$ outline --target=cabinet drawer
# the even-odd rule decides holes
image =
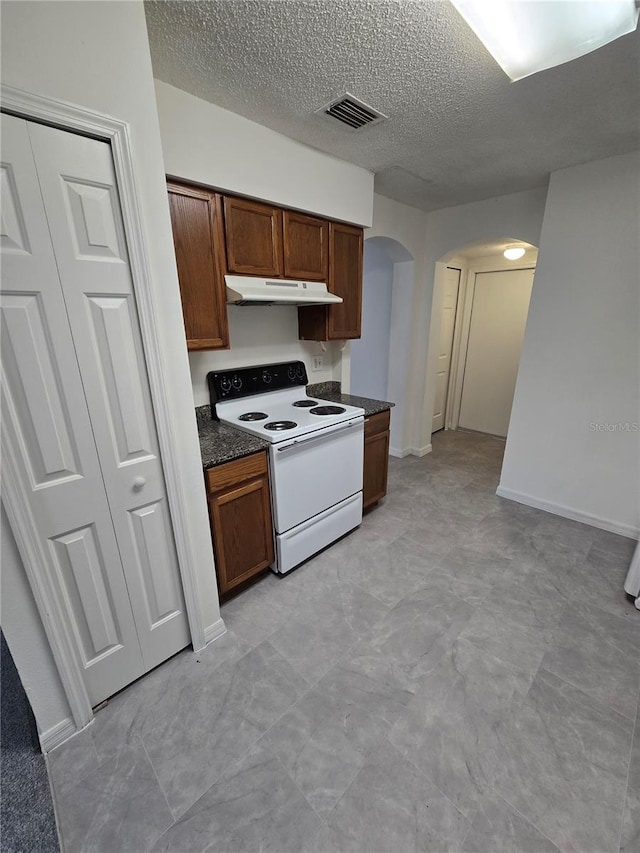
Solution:
[[[254,477],[266,475],[268,470],[266,451],[260,451],[245,457],[231,461],[207,470],[205,474],[208,494],[223,490]]]
[[[388,431],[390,422],[390,411],[388,410],[370,416],[365,419],[365,436],[369,436]]]

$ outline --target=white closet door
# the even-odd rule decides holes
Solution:
[[[158,445],[113,163],[109,144],[31,123],[28,128],[72,334],[103,475],[146,669],[153,667],[188,644],[190,639]]]
[[[73,631],[91,704],[96,704],[142,674],[144,667],[97,453],[33,160],[26,122],[11,116],[1,116],[2,149],[1,184],[2,229],[0,239],[1,279],[2,409],[3,452],[10,455],[28,492],[30,511],[47,548],[47,565],[40,568],[50,574]]]
[[[459,421],[460,427],[501,436],[507,435],[533,281],[534,272],[531,268],[480,273],[476,274]]]

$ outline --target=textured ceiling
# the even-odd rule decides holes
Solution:
[[[630,34],[580,59],[511,84],[447,0],[229,0],[145,3],[154,72],[159,79],[321,150],[376,172],[376,191],[426,211],[544,185],[552,170],[640,148],[640,33]],[[313,112],[347,90],[390,117],[387,121],[355,132]]]

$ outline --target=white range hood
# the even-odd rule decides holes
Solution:
[[[322,282],[313,282],[284,279],[269,279],[251,276],[243,276],[225,275],[227,303],[242,305],[253,304],[277,304],[300,305],[335,304],[342,303],[342,298],[328,291],[326,283]]]

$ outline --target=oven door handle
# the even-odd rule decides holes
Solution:
[[[316,433],[306,438],[296,439],[283,446],[276,447],[277,452],[285,452],[301,445],[310,443],[328,437],[337,433],[345,431],[350,428],[364,423],[364,417],[359,417],[344,424],[339,424],[332,428],[319,429]]]

